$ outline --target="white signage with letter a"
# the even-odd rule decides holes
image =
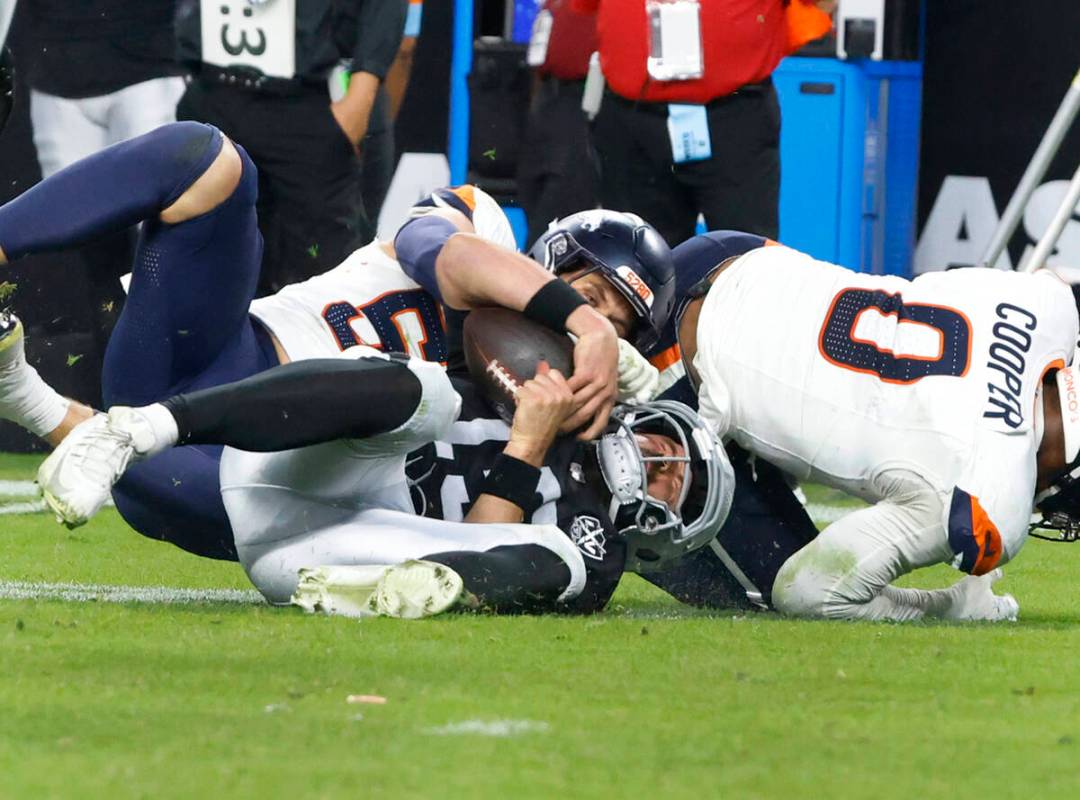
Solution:
[[[984,177],[949,175],[943,181],[919,238],[914,258],[914,273],[920,273],[955,266],[977,265],[999,222],[999,214],[988,179]],[[1016,268],[1020,268],[1030,255],[1035,243],[1044,233],[1067,191],[1068,181],[1057,180],[1044,183],[1034,191],[1024,211],[1021,230],[1029,240]],[[1075,215],[1080,214],[1079,205],[1073,219],[1068,222],[1046,264],[1072,283],[1080,279],[1080,221]],[[993,266],[1002,269],[1014,269],[1012,260],[1007,249]]]
[[[447,157],[441,153],[402,153],[378,218],[378,238],[383,241],[392,242],[399,228],[408,218],[409,212],[415,203],[429,195],[434,189],[446,186],[450,183],[450,171]]]
[[[202,62],[223,68],[241,66],[255,69],[268,77],[289,79],[296,74],[295,47],[295,0],[272,0],[254,5],[246,0],[200,0],[201,22]]]

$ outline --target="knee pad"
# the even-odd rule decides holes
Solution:
[[[460,413],[462,401],[441,364],[409,358],[407,362],[401,362],[419,382],[421,387],[421,396],[413,415],[394,430],[366,438],[351,441],[350,445],[356,453],[365,457],[375,458],[403,454],[423,445],[446,437]],[[368,348],[354,347],[345,352],[369,350],[366,354],[357,352],[357,355],[376,356],[389,359],[390,357]]]
[[[824,572],[815,569],[811,559],[805,558],[805,548],[792,555],[780,568],[773,583],[771,594],[772,605],[776,611],[787,616],[800,617],[824,617],[830,591],[826,583],[828,579]]]

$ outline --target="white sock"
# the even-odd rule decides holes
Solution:
[[[178,429],[176,421],[169,410],[159,402],[150,405],[136,408],[114,407],[109,412],[110,424],[130,434],[137,454],[139,458],[146,458],[175,445],[178,439]]]
[[[57,428],[65,417],[71,401],[59,394],[41,378],[36,369],[30,366],[21,355],[0,367],[0,417],[14,422],[42,438]]]

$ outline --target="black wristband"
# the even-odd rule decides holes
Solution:
[[[566,332],[566,320],[576,309],[587,302],[571,285],[557,278],[548,282],[535,293],[523,310],[526,317],[560,333]]]
[[[537,491],[541,470],[509,455],[500,452],[481,486],[481,493],[491,495],[507,501],[522,509],[526,520],[542,505],[542,497]]]

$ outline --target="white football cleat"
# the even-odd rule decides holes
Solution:
[[[300,582],[290,602],[309,611],[360,617],[384,616],[405,619],[415,619],[437,615],[465,600],[467,595],[461,578],[456,571],[442,564],[420,560],[410,560],[398,565],[330,566],[300,569]]]
[[[149,452],[155,443],[154,433],[146,419],[136,410],[125,407],[114,407],[107,415],[99,413],[75,427],[38,469],[37,481],[45,501],[55,514],[57,521],[72,529],[84,524],[100,510],[109,497],[113,486],[123,474],[130,462]]]
[[[1019,604],[1011,594],[996,595],[991,588],[1005,575],[1000,567],[980,576],[967,576],[954,587],[955,595],[955,603],[947,615],[947,618],[962,621],[1017,621],[1019,612]]]
[[[0,371],[9,371],[20,366],[20,362],[25,362],[25,339],[23,325],[17,316],[8,312],[2,312],[0,316]]]

